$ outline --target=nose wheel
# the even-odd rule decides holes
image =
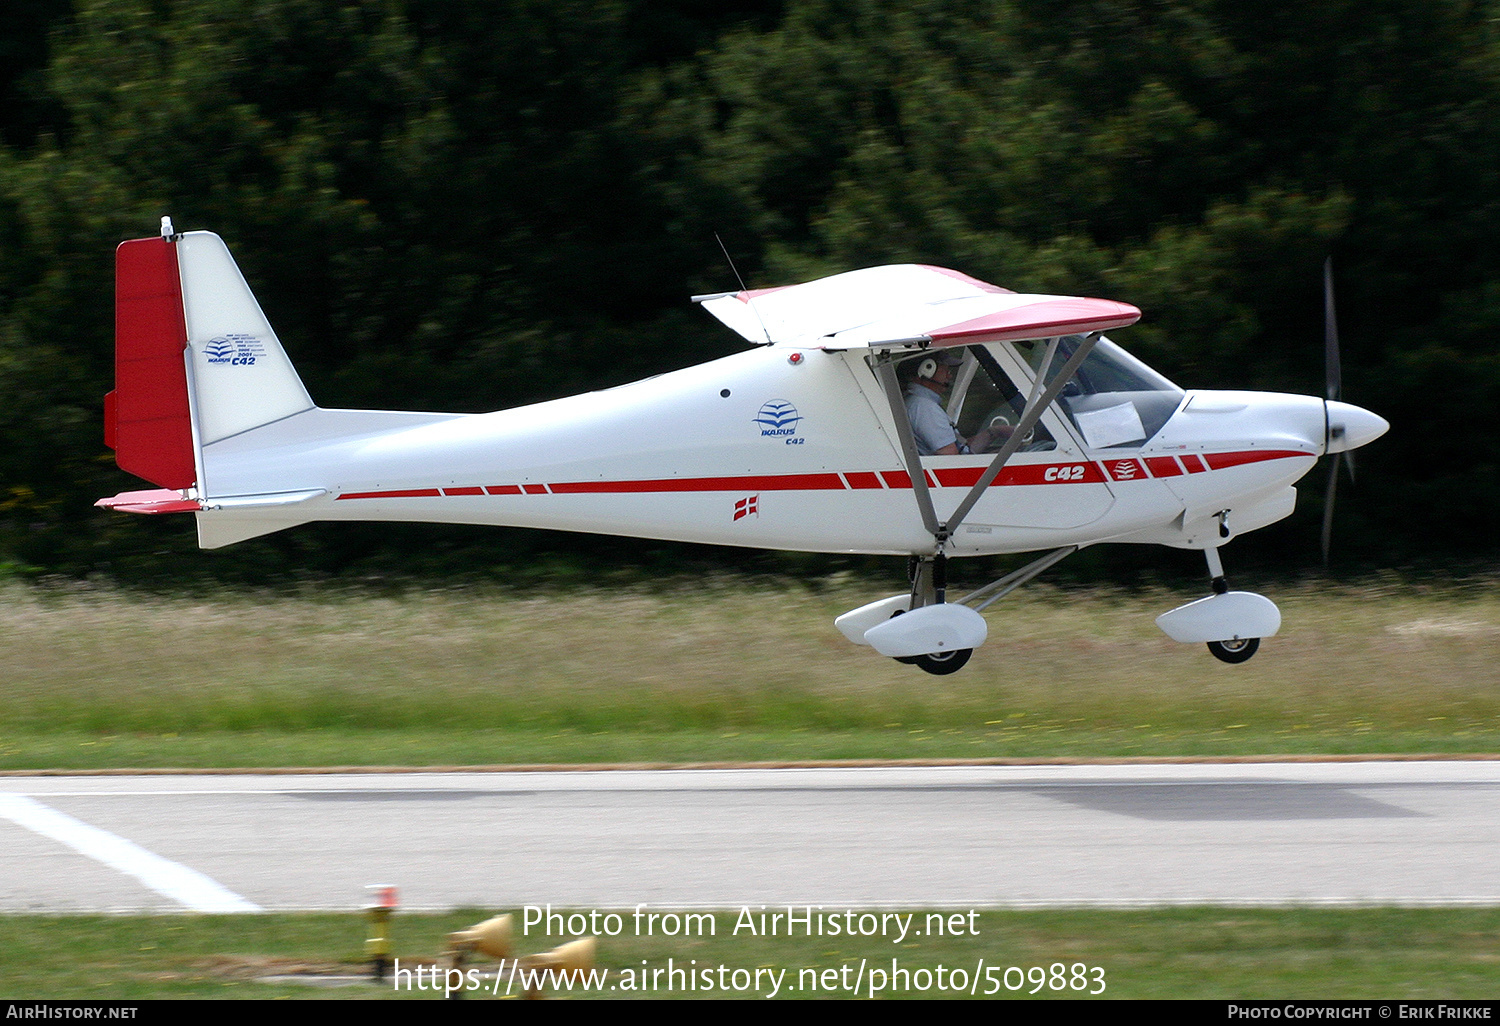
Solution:
[[[1257,653],[1260,642],[1259,636],[1206,642],[1207,647],[1212,655],[1219,660],[1228,664],[1239,664],[1247,661]],[[1222,564],[1216,548],[1206,548],[1205,553],[1211,577],[1211,587],[1214,595],[1226,595],[1229,591]],[[1225,538],[1229,537],[1228,510],[1219,513],[1220,535]]]
[[[1229,590],[1216,548],[1205,549],[1211,577],[1211,595],[1171,610],[1157,617],[1156,623],[1172,640],[1184,643],[1205,644],[1214,658],[1226,664],[1239,664],[1247,661],[1255,655],[1263,638],[1275,636],[1281,627],[1281,613],[1270,599],[1255,593]]]

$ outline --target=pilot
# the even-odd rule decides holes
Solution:
[[[1011,431],[1009,424],[997,423],[979,431],[967,439],[958,434],[956,426],[949,418],[942,400],[964,358],[960,352],[942,351],[918,360],[914,379],[907,385],[905,405],[919,455],[954,455],[985,451],[996,439],[1007,437]]]

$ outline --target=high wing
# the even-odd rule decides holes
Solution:
[[[1040,338],[1103,331],[1133,324],[1141,315],[1138,308],[1125,303],[1089,298],[1015,293],[952,270],[928,265],[907,264],[867,268],[788,287],[694,297],[708,311],[752,343],[830,349],[883,348],[906,346],[944,346]]]

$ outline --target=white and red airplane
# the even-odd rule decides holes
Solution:
[[[321,409],[308,394],[221,238],[209,232],[175,233],[165,217],[161,236],[121,243],[116,255],[116,388],[106,399],[106,433],[121,468],[160,486],[100,500],[99,505],[135,513],[194,512],[201,547],[214,548],[314,521],[418,521],[533,527],[783,550],[908,555],[910,589],[839,616],[836,625],[851,641],[935,673],[953,672],[987,637],[982,609],[1080,547],[1106,542],[1167,545],[1204,551],[1214,592],[1156,620],[1175,641],[1205,643],[1225,662],[1241,662],[1280,627],[1280,614],[1269,598],[1228,589],[1217,550],[1233,537],[1287,517],[1295,507],[1295,484],[1323,454],[1347,452],[1380,436],[1389,424],[1371,411],[1328,399],[1274,393],[1182,390],[1103,337],[1138,320],[1137,308],[1110,300],[1014,293],[951,270],[921,265],[880,266],[782,288],[693,297],[754,346],[737,355],[607,390],[480,415]],[[1047,552],[1021,570],[959,599],[947,595],[947,558],[1037,550]],[[930,438],[934,401],[947,418],[948,443]]]

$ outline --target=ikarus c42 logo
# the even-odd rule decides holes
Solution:
[[[797,424],[802,418],[793,404],[785,400],[775,399],[763,404],[753,421],[761,427],[761,437],[782,437],[787,445],[803,445],[805,438],[796,437]]]
[[[265,343],[260,339],[250,334],[228,334],[213,338],[204,345],[203,352],[207,363],[213,365],[238,366],[253,366],[259,358],[264,356],[266,350]]]

